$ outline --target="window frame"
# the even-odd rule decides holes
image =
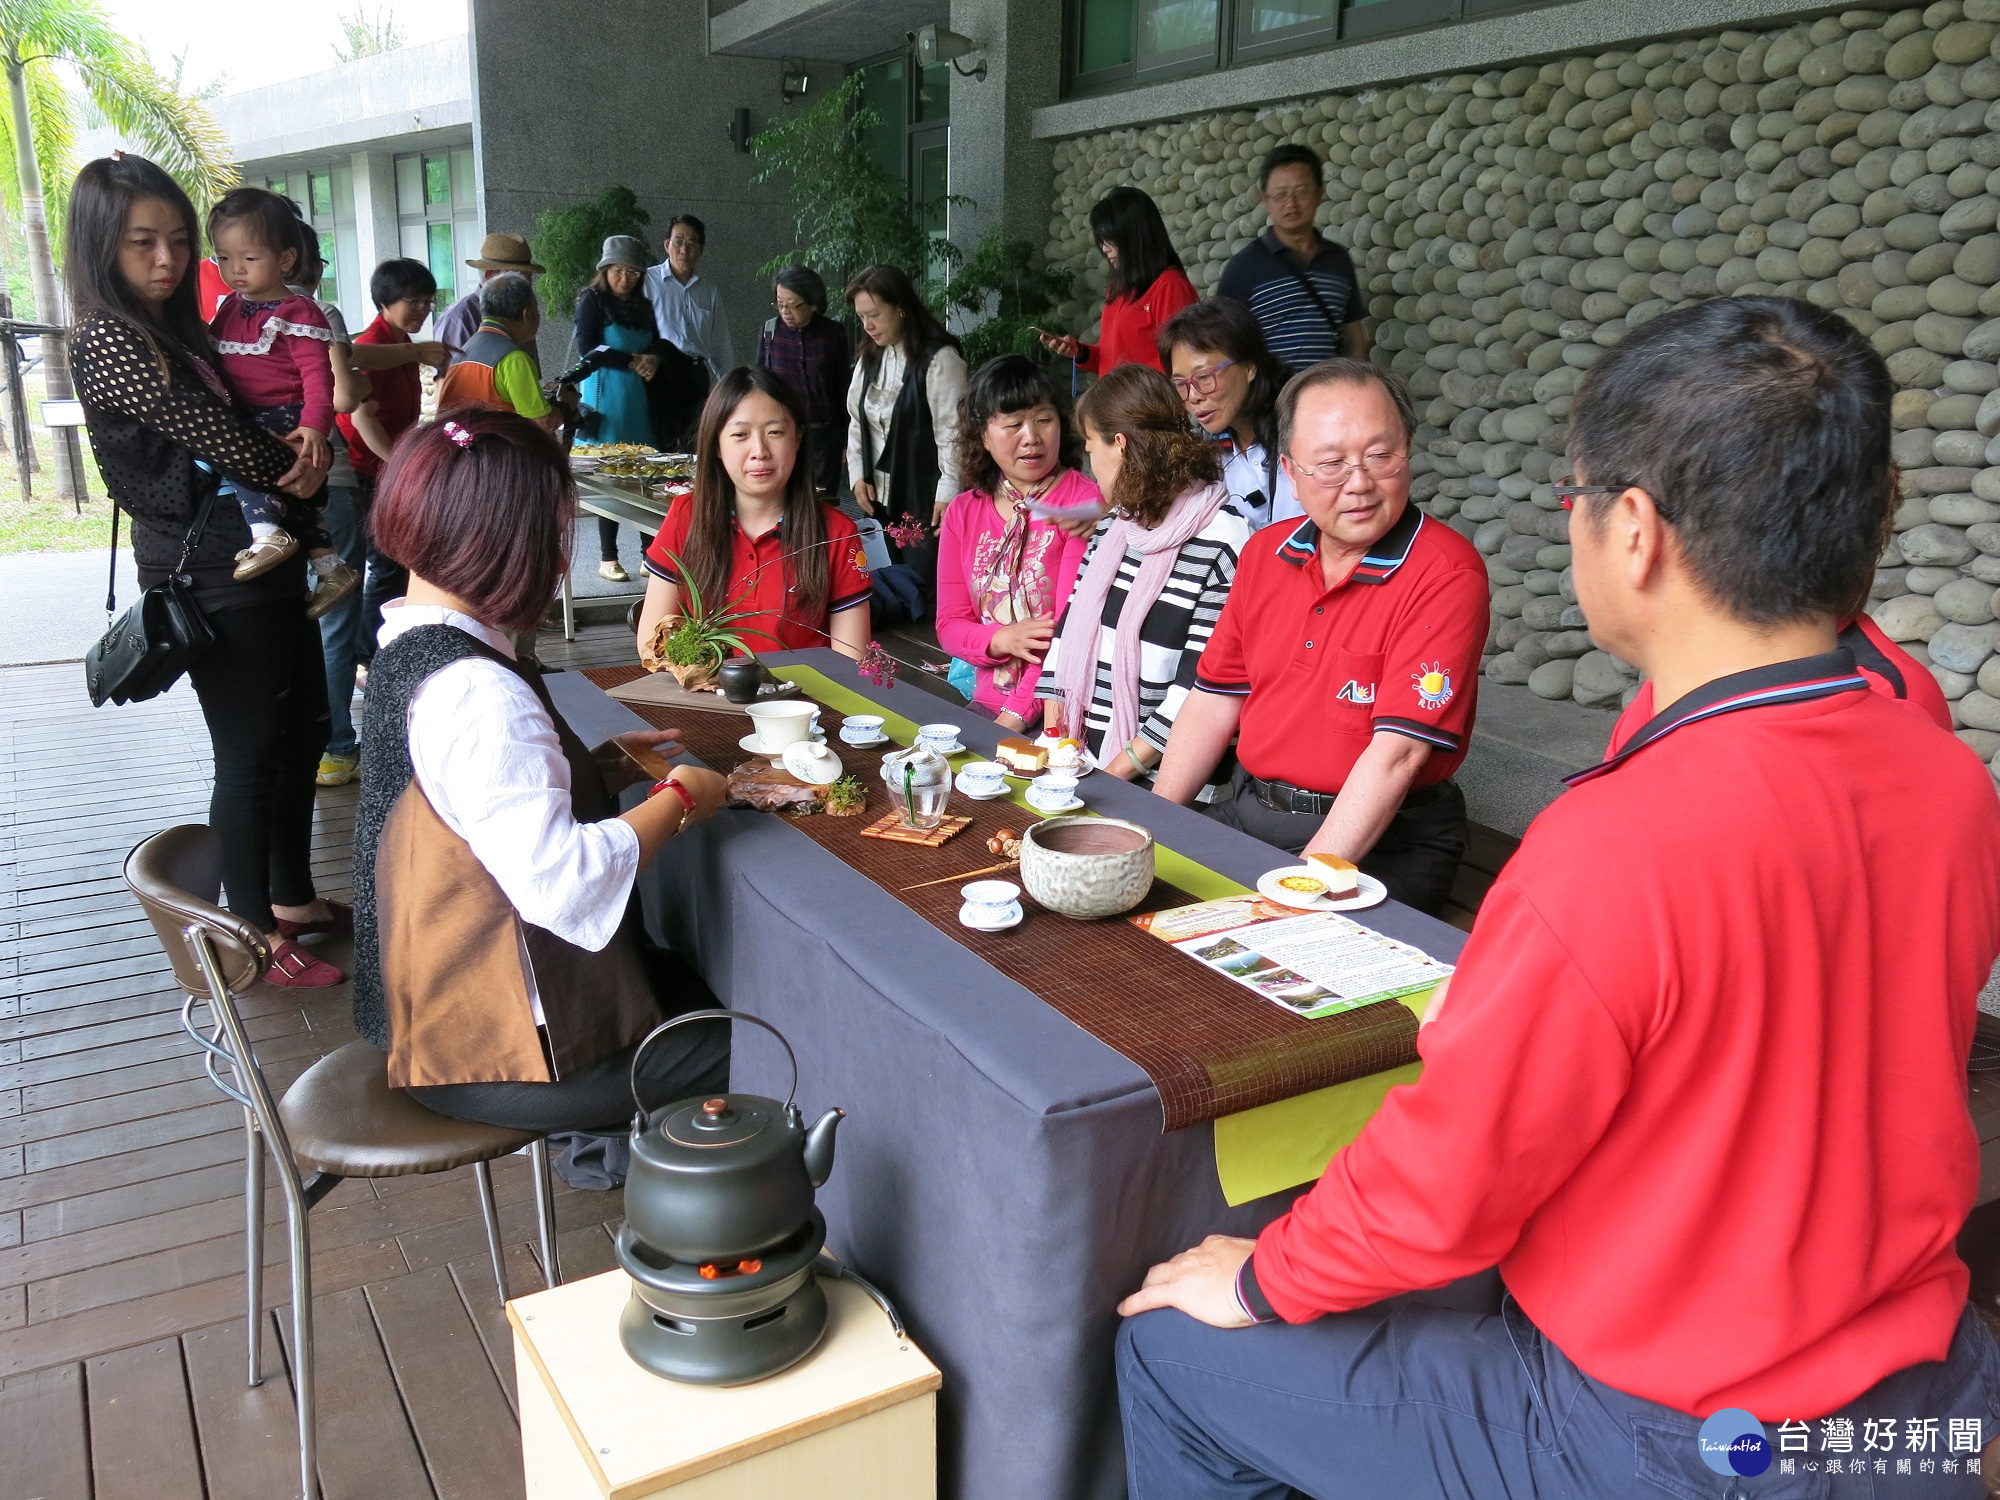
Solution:
[[[919,211],[922,206],[918,164],[921,148],[934,145],[941,134],[948,147],[951,119],[950,63],[931,65],[944,70],[947,82],[944,114],[927,116],[922,115],[925,67],[918,61],[915,46],[908,45],[866,57],[847,66],[849,77],[900,59],[902,63],[900,119],[886,123],[898,136],[899,175],[905,186],[908,207],[914,219],[922,223]]]
[[[1231,61],[1252,61],[1283,56],[1337,42],[1344,6],[1341,0],[1333,0],[1330,17],[1325,22],[1297,24],[1260,39],[1250,35],[1250,19],[1254,13],[1256,0],[1234,0],[1231,8],[1234,13],[1230,51]]]

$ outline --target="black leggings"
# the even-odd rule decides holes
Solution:
[[[600,559],[604,562],[615,562],[619,560],[618,549],[619,522],[601,516],[596,518],[600,547]],[[652,545],[654,537],[641,531],[640,539],[642,553]]]
[[[305,618],[303,596],[284,591],[279,599],[218,611],[208,616],[216,641],[190,673],[211,738],[215,778],[209,817],[222,845],[222,877],[229,910],[267,934],[276,930],[272,905],[305,906],[317,899],[310,868],[316,770],[329,738],[329,714],[324,663],[317,624]]]

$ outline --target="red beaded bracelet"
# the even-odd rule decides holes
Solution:
[[[649,799],[665,790],[671,790],[681,802],[684,810],[683,822],[695,812],[695,802],[690,793],[675,780],[670,777],[654,783],[648,794]]]

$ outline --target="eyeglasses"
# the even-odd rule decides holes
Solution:
[[[1598,486],[1586,485],[1554,486],[1553,493],[1563,511],[1573,511],[1576,499],[1582,496],[1594,494],[1618,494],[1630,486],[1622,485]]]
[[[1308,479],[1335,489],[1344,489],[1360,471],[1365,470],[1371,479],[1382,480],[1402,473],[1407,466],[1408,454],[1403,452],[1375,451],[1364,455],[1358,464],[1342,460],[1332,460],[1315,465],[1302,464],[1295,456],[1287,455],[1294,479]]]
[[[1319,189],[1310,187],[1282,190],[1268,190],[1263,194],[1264,202],[1290,205],[1316,202],[1322,195]]]
[[[1177,394],[1185,401],[1190,394],[1205,396],[1211,395],[1216,390],[1221,373],[1237,364],[1236,360],[1230,359],[1212,367],[1207,371],[1188,377],[1171,377],[1171,383]]]

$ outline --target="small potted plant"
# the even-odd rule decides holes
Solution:
[[[766,635],[741,624],[757,612],[726,604],[708,608],[688,569],[678,557],[668,554],[681,578],[681,613],[656,625],[646,664],[652,670],[671,669],[682,687],[692,692],[714,689],[722,663],[733,654],[753,655],[744,639],[745,635]]]
[[[830,784],[825,793],[823,809],[826,814],[839,817],[857,816],[866,808],[866,791],[864,783],[857,777],[851,774],[842,776]]]

